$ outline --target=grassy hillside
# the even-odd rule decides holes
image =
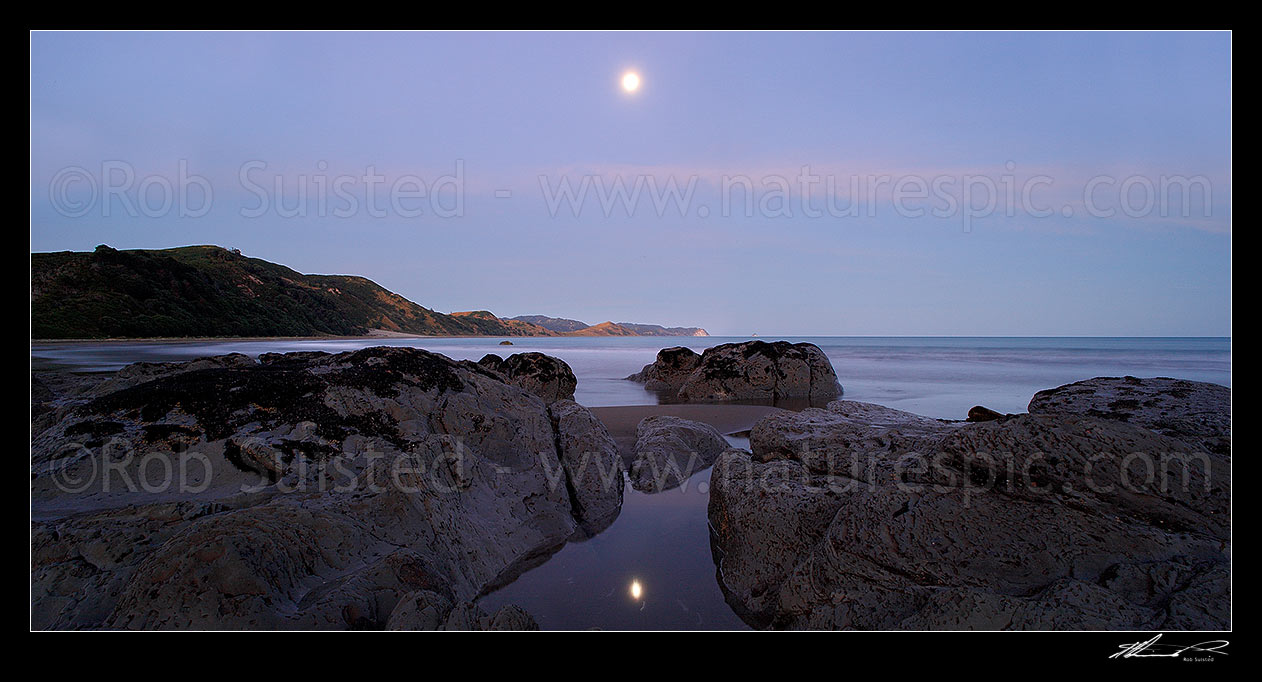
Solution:
[[[511,318],[511,321],[519,321],[540,326],[562,335],[573,336],[709,336],[705,330],[697,327],[664,327],[660,325],[623,322],[616,323],[608,321],[594,325],[589,325],[580,321],[563,318],[556,318],[539,315],[525,315]]]
[[[116,250],[103,245],[92,252],[31,253],[33,339],[127,337],[361,335],[375,328],[415,334],[508,336],[549,335],[549,331],[520,321],[508,325],[491,315],[450,316],[426,309],[362,277],[338,275],[304,275],[286,267],[215,246],[198,246],[159,250]]]
[[[589,327],[587,323],[575,320],[563,318],[557,318],[540,315],[524,315],[511,318],[512,320],[524,322],[537,325],[558,333],[575,332],[585,329]]]
[[[512,330],[516,330],[516,335],[529,336],[557,336],[558,334],[548,328],[514,318],[500,318],[488,311],[453,312],[452,316],[464,320],[478,321],[487,324],[497,324]]]
[[[632,331],[610,321],[602,322],[573,332],[566,332],[565,335],[570,336],[636,336]]]
[[[664,327],[660,325],[620,322],[616,325],[627,330],[632,334],[642,336],[708,336],[708,332],[702,328],[692,327]]]

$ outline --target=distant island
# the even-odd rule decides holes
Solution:
[[[31,253],[32,339],[345,336],[361,336],[379,333],[449,336],[709,336],[704,329],[608,321],[593,326],[576,320],[535,315],[501,318],[486,310],[445,314],[421,306],[363,277],[351,275],[308,275],[265,260],[244,256],[238,251],[210,245],[154,250],[118,250],[102,244],[92,252]]]

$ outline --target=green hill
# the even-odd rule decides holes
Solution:
[[[541,315],[524,315],[511,318],[511,319],[525,322],[541,326],[548,329],[560,333],[575,332],[591,327],[587,323],[571,319],[550,317]]]
[[[305,275],[283,266],[215,246],[196,246],[158,250],[118,250],[102,245],[93,252],[31,253],[32,337],[38,339],[70,338],[364,335],[374,328],[413,334],[511,336],[552,335],[551,331],[518,321],[508,325],[494,316],[452,316],[426,309],[362,277],[339,275]]]

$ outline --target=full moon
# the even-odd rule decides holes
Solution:
[[[640,87],[640,77],[634,72],[628,72],[623,75],[621,83],[623,88],[626,92],[635,92]]]

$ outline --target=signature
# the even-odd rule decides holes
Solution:
[[[1120,650],[1110,656],[1109,659],[1124,658],[1177,658],[1182,656],[1186,653],[1215,655],[1219,654],[1228,655],[1223,649],[1230,643],[1226,640],[1212,640],[1190,645],[1159,644],[1162,634],[1158,634],[1147,641],[1119,645]]]

